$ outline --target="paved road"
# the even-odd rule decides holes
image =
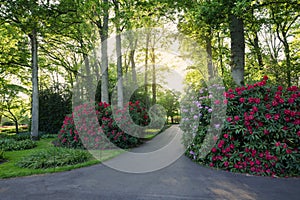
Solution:
[[[266,177],[247,176],[242,174],[236,174],[223,171],[206,168],[192,162],[184,156],[182,156],[170,165],[154,172],[142,173],[129,173],[123,172],[110,168],[105,165],[101,164],[66,172],[51,174],[10,179],[0,180],[0,200],[17,200],[21,199],[30,200],[72,200],[112,200],[117,199],[132,200],[136,199],[143,200],[156,200],[160,199],[167,200],[200,200],[204,199],[223,200],[252,200],[256,199],[267,200],[296,200],[300,199],[300,178],[279,179]],[[134,150],[134,152],[147,152],[158,149],[174,140],[178,131],[178,127],[174,126],[141,147]],[[125,158],[128,158],[128,154],[126,153],[108,162],[112,164],[123,162]]]

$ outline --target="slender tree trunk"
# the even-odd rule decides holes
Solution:
[[[116,37],[116,45],[117,63],[117,73],[118,81],[117,85],[118,103],[118,107],[121,108],[123,107],[123,100],[124,102],[123,95],[123,83],[122,62],[121,45],[121,35],[118,33]]]
[[[288,40],[285,40],[286,44],[285,42],[284,48],[285,48],[284,50],[286,59],[286,63],[287,67],[286,71],[288,86],[290,87],[292,85],[291,76],[291,65],[290,52],[289,45],[287,41]]]
[[[219,62],[221,70],[221,74],[223,78],[224,75],[224,71],[223,62],[223,41],[221,41],[221,37],[219,31],[218,33],[218,37],[217,35],[218,39],[218,43],[219,55]]]
[[[149,105],[148,98],[148,62],[149,46],[150,38],[150,34],[148,31],[146,34],[146,42],[145,57],[145,74],[144,81],[145,95],[146,107],[150,106]]]
[[[38,122],[39,116],[39,98],[38,79],[38,50],[37,33],[35,29],[29,35],[31,43],[31,48],[32,64],[31,62],[32,68],[32,113],[31,132],[31,136],[32,140],[38,140],[39,135],[38,130],[39,132],[39,120]]]
[[[117,86],[117,102],[118,108],[123,108],[123,100],[124,102],[123,93],[123,81],[122,62],[122,57],[121,34],[120,22],[119,7],[119,2],[116,0],[114,0],[115,8],[114,6],[115,10],[116,21],[115,22],[117,36],[116,34],[116,46],[117,64],[117,81],[118,79]]]
[[[151,57],[152,63],[152,105],[156,104],[156,74],[155,59],[155,50],[153,46],[151,49],[151,55],[152,59]]]
[[[207,60],[208,76],[208,80],[211,80],[214,76],[214,71],[212,61],[212,48],[211,39],[210,37],[206,37],[206,46]]]
[[[9,117],[10,116],[5,116],[7,117],[13,121],[14,121],[16,130],[16,134],[19,134],[18,121],[17,117],[13,114],[10,108],[10,106],[8,106],[8,112],[9,112],[11,116]]]
[[[254,45],[255,51],[257,58],[258,63],[260,68],[260,70],[262,70],[264,65],[261,51],[259,44],[259,40],[257,32],[255,32]]]
[[[130,59],[129,57],[130,61],[132,70],[132,80],[134,85],[137,85],[137,77],[136,68],[134,56],[135,56],[135,50],[137,43],[137,38],[135,38],[134,43],[131,44],[130,47],[131,48],[130,51]],[[130,41],[132,42],[134,41]]]
[[[97,54],[96,50],[93,50],[94,58],[95,59],[94,62],[93,67],[96,74],[96,81],[99,82],[100,80],[99,65],[98,66]]]
[[[19,134],[19,127],[17,119],[15,122],[16,134]]]
[[[236,16],[231,14],[230,17],[230,26],[231,48],[231,70],[233,79],[235,83],[239,86],[245,85],[244,84],[244,76],[245,56],[245,45],[244,26],[243,19],[239,18]]]
[[[108,75],[109,77],[108,70],[108,57],[107,48],[108,28],[108,21],[109,17],[108,10],[108,0],[103,0],[104,6],[105,4],[103,11],[103,25],[100,29],[101,45],[101,69],[102,73],[101,82],[101,101],[109,103],[109,99],[108,82]]]
[[[276,30],[278,37],[283,44],[284,48],[284,52],[286,60],[286,70],[285,68],[286,73],[287,83],[290,88],[291,85],[291,68],[290,51],[289,44],[287,40],[287,32],[285,30],[281,30],[282,37],[280,36],[280,32],[279,27],[281,27],[280,24],[277,24],[277,28]]]
[[[94,97],[92,97],[93,92],[92,94],[91,88],[93,88],[92,85],[93,84],[92,81],[91,73],[90,68],[90,63],[88,55],[84,53],[83,57],[84,59],[85,68],[86,72],[86,76],[85,79],[86,77],[85,86],[84,84],[87,94],[87,99],[90,100],[94,99]]]

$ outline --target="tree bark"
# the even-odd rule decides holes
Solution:
[[[221,40],[221,37],[219,31],[217,36],[218,38],[218,46],[219,54],[218,52],[219,56],[219,63],[221,70],[221,75],[224,76],[224,72],[223,59],[223,40]]]
[[[121,108],[123,107],[123,100],[124,102],[123,95],[123,82],[122,75],[123,77],[122,68],[122,61],[121,44],[121,35],[119,34],[117,34],[116,39],[116,44],[117,62],[117,73],[118,81],[117,85],[118,103],[118,107]]]
[[[117,86],[117,102],[118,108],[123,108],[123,100],[124,102],[123,93],[123,81],[122,62],[122,54],[121,37],[120,32],[121,34],[120,23],[119,6],[119,2],[116,0],[114,1],[115,7],[116,22],[115,23],[117,36],[116,34],[116,46],[117,64],[117,81],[118,79]]]
[[[87,54],[83,53],[84,62],[85,66],[86,73],[85,80],[86,78],[85,84],[85,86],[84,84],[87,94],[87,98],[88,100],[92,100],[95,98],[93,97],[92,96],[93,92],[92,94],[91,88],[93,88],[92,85],[93,84],[92,81],[90,66],[90,63],[89,58]]]
[[[149,105],[148,98],[148,62],[149,46],[150,38],[150,34],[148,31],[146,34],[146,41],[145,58],[145,70],[144,81],[145,97],[146,107],[147,109]]]
[[[129,57],[130,61],[132,70],[132,80],[134,85],[137,85],[137,77],[136,68],[134,56],[135,56],[135,50],[137,43],[137,38],[134,39],[134,43],[133,45],[133,41],[129,41],[131,42],[130,47],[130,59]]]
[[[108,0],[103,0],[104,6],[105,4],[103,11],[103,25],[100,29],[101,45],[101,69],[102,73],[101,82],[101,101],[104,102],[109,103],[109,99],[108,82],[108,75],[109,77],[108,70],[108,57],[107,48],[108,28],[108,21],[109,17],[108,10]]]
[[[257,32],[255,32],[254,45],[255,51],[257,58],[258,63],[261,71],[262,69],[263,71],[263,66],[264,66],[261,50],[259,44],[259,40]]]
[[[245,57],[245,45],[244,26],[243,19],[239,18],[231,13],[230,18],[230,23],[229,28],[230,26],[231,47],[231,70],[233,79],[235,83],[239,86],[245,85],[244,84],[244,77]]]
[[[283,44],[284,48],[284,52],[286,60],[286,67],[285,71],[286,71],[287,84],[290,88],[291,84],[292,86],[291,81],[291,66],[290,49],[289,44],[287,40],[287,31],[285,31],[283,27],[282,28],[280,24],[277,24],[277,30],[276,28],[277,35],[279,39]],[[282,36],[281,38],[280,33],[280,31]],[[281,30],[278,29],[281,28]]]
[[[211,39],[208,35],[205,39],[206,41],[206,46],[207,60],[208,76],[208,80],[211,80],[214,76],[214,71],[212,61],[212,48]]]
[[[155,50],[153,46],[151,49],[151,53],[152,69],[152,105],[156,104],[156,74],[155,59]]]
[[[19,127],[17,119],[15,122],[16,134],[19,134]]]
[[[32,72],[32,113],[31,132],[31,136],[32,140],[38,140],[39,135],[38,130],[39,132],[39,120],[38,122],[39,116],[39,98],[38,79],[38,50],[37,33],[35,29],[29,34],[29,36],[31,44],[32,64],[31,62]]]

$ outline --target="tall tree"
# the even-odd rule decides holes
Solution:
[[[2,115],[13,121],[15,125],[16,133],[19,134],[19,122],[23,119],[27,117],[26,100],[20,97],[21,92],[27,92],[26,88],[23,87],[18,85],[12,84],[8,84],[1,90],[0,95],[1,102],[0,107],[0,115]]]
[[[49,0],[47,4],[40,4],[33,0],[21,0],[5,1],[1,0],[1,8],[0,15],[3,21],[8,23],[13,26],[17,27],[25,34],[29,37],[31,46],[31,59],[32,81],[32,113],[31,132],[31,136],[33,140],[38,140],[38,106],[39,108],[38,99],[38,32],[41,30],[43,15],[47,13],[47,11],[51,5],[50,6]]]
[[[124,103],[122,102],[124,101],[123,96],[123,82],[122,55],[122,50],[121,33],[122,29],[120,20],[121,18],[120,4],[118,0],[113,0],[114,5],[115,17],[115,21],[114,19],[116,30],[116,46],[117,64],[117,75],[118,79],[117,86],[117,104],[119,108],[122,108]]]
[[[293,26],[295,26],[296,23],[299,18],[300,14],[299,13],[300,8],[299,1],[297,5],[297,3],[292,1],[293,2],[286,3],[276,2],[276,1],[272,4],[270,4],[271,21],[272,21],[275,27],[276,33],[278,38],[281,42],[283,44],[286,63],[285,74],[286,74],[287,84],[289,86],[291,86],[292,82],[292,78],[291,74],[292,72],[290,43],[289,39],[291,30]]]
[[[97,84],[102,88],[97,88],[97,91],[101,91],[101,101],[109,103],[109,80],[108,65],[109,67],[108,58],[108,45],[107,41],[109,33],[109,13],[111,5],[111,3],[107,0],[94,0],[86,1],[82,0],[81,5],[84,14],[86,18],[86,20],[91,21],[96,27],[100,37],[101,55],[100,67],[101,69],[101,84]]]

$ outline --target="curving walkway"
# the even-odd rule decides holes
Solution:
[[[299,199],[300,193],[300,178],[279,179],[267,177],[260,177],[237,174],[207,168],[194,163],[183,155],[172,164],[157,171],[146,173],[128,173],[115,170],[103,164],[96,165],[67,172],[18,178],[0,180],[0,200],[41,200],[39,199],[47,200],[84,200],[112,200],[117,199],[132,200],[136,199],[143,200],[155,200],[159,199],[168,200],[174,199],[177,200],[200,200],[204,199],[223,200],[254,200],[258,199],[265,200],[294,200]],[[141,147],[133,150],[133,152],[141,152],[143,153],[159,149],[174,140],[179,131],[178,126],[173,126]],[[128,152],[107,162],[111,164],[122,162],[128,158]],[[174,153],[178,151],[178,146],[174,149]]]

